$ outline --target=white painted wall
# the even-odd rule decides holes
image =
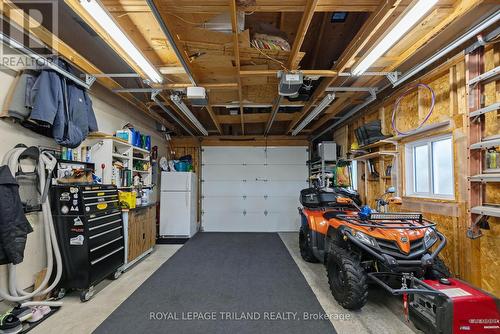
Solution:
[[[99,85],[95,83],[90,92],[100,132],[111,133],[130,122],[140,131],[152,135],[152,146],[158,146],[159,157],[166,155],[166,142],[155,129],[155,121],[146,116],[122,99]],[[34,232],[28,235],[28,239],[24,261],[18,268],[18,277],[22,286],[28,287],[33,284],[35,274],[43,268],[46,262],[43,227],[39,213],[28,214],[28,219],[33,226]],[[30,131],[6,119],[0,119],[0,162],[5,153],[19,143],[23,143],[28,146],[37,145],[52,147],[59,147],[54,141]],[[15,72],[8,70],[0,71],[0,106],[4,105],[7,92],[14,80]],[[0,266],[0,288],[5,288],[7,266]]]

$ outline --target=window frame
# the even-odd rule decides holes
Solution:
[[[450,133],[442,135],[413,141],[405,144],[405,192],[405,196],[424,198],[436,199],[455,200],[455,186],[454,163],[453,135]],[[435,193],[434,174],[433,147],[433,143],[444,140],[449,139],[451,140],[451,166],[452,172],[451,179],[453,186],[451,195],[437,194]],[[427,155],[428,153],[428,186],[429,192],[415,192],[415,162],[414,151],[415,147],[423,146],[426,145],[428,150]]]

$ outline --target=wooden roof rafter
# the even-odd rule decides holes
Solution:
[[[239,49],[238,23],[237,18],[237,9],[236,0],[229,0],[230,6],[230,12],[232,27],[233,41],[234,53],[234,57],[236,69],[236,74],[238,85],[238,95],[242,134],[244,135],[245,131],[244,112],[243,103],[242,84],[240,72],[241,68]]]
[[[402,1],[403,0],[390,0],[382,2],[377,9],[373,12],[355,37],[341,55],[338,62],[331,68],[338,73],[343,72],[354,63],[359,52],[374,38],[382,33],[381,28],[386,24]],[[305,118],[314,105],[320,100],[325,91],[335,80],[338,76],[331,76],[323,79],[312,95],[307,104],[303,107],[302,112],[288,125],[287,133],[290,133],[301,120]]]
[[[430,41],[437,36],[452,23],[485,2],[485,0],[477,0],[473,1],[469,0],[458,0],[450,11],[448,11],[442,20],[441,19],[437,25],[432,26],[432,29],[426,33],[401,54],[388,66],[384,68],[384,71],[392,71],[396,69]],[[427,24],[426,20],[424,20],[417,26],[423,26]],[[441,10],[440,8],[435,8],[434,12]]]
[[[296,61],[309,27],[313,18],[316,9],[318,4],[319,0],[307,0],[304,12],[301,19],[297,32],[296,36],[294,40],[287,64],[287,70],[293,71],[298,68],[298,64]],[[272,110],[279,114],[279,106],[282,100],[278,95],[273,104]],[[273,112],[269,117],[267,124],[265,128],[266,134],[269,133],[274,117]]]
[[[199,84],[199,81],[196,75],[190,66],[190,60],[185,50],[182,46],[182,42],[178,34],[172,34],[174,39],[174,47],[181,51],[182,58],[188,67],[196,84]],[[210,89],[234,89],[234,83],[219,83],[217,84],[203,84],[203,87]],[[222,135],[223,133],[222,129],[210,105],[208,105],[207,110],[212,121],[216,127],[218,132]],[[160,10],[161,19],[166,28],[170,31],[172,31],[168,20],[166,20],[166,16]],[[158,0],[151,0],[157,8],[161,8]],[[187,84],[184,88],[191,87],[193,84]],[[210,95],[207,91],[207,99],[210,100]],[[173,109],[177,110],[178,109],[171,104]],[[170,85],[183,85],[173,83],[175,84]],[[167,87],[168,83],[163,86]]]
[[[52,50],[56,50],[58,54],[62,56],[84,72],[94,74],[105,74],[102,71],[72,48],[44,27],[27,15],[21,10],[10,0],[3,0],[3,4],[0,8],[0,13],[14,23],[22,27],[28,27],[25,33],[35,36]],[[178,128],[161,116],[153,111],[144,103],[136,98],[133,94],[123,92],[120,96],[143,113],[176,133],[180,133]],[[111,78],[104,76],[97,78],[97,81],[109,90],[124,88]],[[24,24],[28,22],[32,23]]]
[[[378,59],[372,67],[379,68],[385,72],[389,72],[397,70],[400,66],[421,50],[430,42],[439,38],[441,33],[446,29],[482,4],[489,2],[486,0],[473,1],[469,0],[445,1],[441,0],[436,5],[434,9],[419,23],[409,31],[407,35],[410,39],[411,43],[403,39],[397,42],[385,56]],[[355,83],[365,86],[374,86],[383,79],[380,77],[360,77]],[[310,128],[313,132],[328,121],[328,115],[326,115],[315,122]],[[359,59],[345,61],[338,69],[342,71],[349,67],[353,68]],[[409,7],[412,2],[408,1],[396,5],[404,5],[403,9]],[[384,36],[382,35],[373,37],[373,45]],[[401,10],[398,19],[404,14],[405,10]],[[386,31],[390,29],[386,25]],[[396,23],[395,19],[392,25]],[[386,59],[390,59],[389,63]]]
[[[206,14],[215,13],[219,13],[227,11],[228,6],[226,0],[214,0],[206,1],[201,5],[199,1],[191,0],[167,0],[164,2],[168,5],[177,4],[171,9],[176,13],[202,13]],[[370,12],[375,11],[380,2],[379,0],[321,0],[316,11],[327,12],[341,11],[352,12]],[[285,2],[281,0],[265,0],[267,1],[258,0],[256,5],[245,7],[245,11],[252,12],[304,12],[307,6],[307,0],[290,0]],[[132,10],[141,10],[140,4],[133,0],[128,0],[129,4],[126,6]],[[111,5],[118,0],[104,0]]]

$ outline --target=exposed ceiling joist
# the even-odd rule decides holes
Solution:
[[[240,74],[242,77],[261,76],[276,77],[277,73],[280,70],[242,70],[241,69]],[[312,76],[325,77],[335,77],[339,76],[337,71],[329,70],[301,70],[301,71],[304,75],[305,76],[309,76],[314,77]]]
[[[398,68],[402,64],[406,61],[418,50],[439,34],[443,30],[447,27],[453,22],[459,18],[462,17],[485,1],[483,0],[478,0],[474,1],[468,0],[459,0],[455,5],[453,11],[445,16],[444,18],[428,32],[416,42],[412,44],[410,48],[409,48],[392,62],[390,66],[387,66],[385,70],[391,71]],[[425,26],[427,22],[424,20],[418,24],[421,26]]]
[[[389,0],[383,2],[377,9],[376,11],[372,13],[367,21],[344,51],[337,62],[332,69],[338,73],[343,72],[354,63],[359,52],[376,36],[381,34],[381,28],[392,16],[392,15],[402,0]],[[334,81],[336,76],[324,78],[311,97],[308,103],[304,107],[302,111],[290,124],[287,130],[287,133],[291,132],[296,125],[303,119],[322,96],[324,92]]]
[[[288,69],[295,70],[294,66],[296,66],[296,59],[304,41],[306,35],[311,22],[319,0],[307,0],[305,9],[303,14],[291,49],[290,54],[288,61]]]
[[[245,123],[263,123],[267,122],[269,117],[269,113],[257,113],[251,114],[247,113],[244,115]],[[216,117],[221,124],[239,124],[240,120],[239,115],[217,115]],[[276,122],[289,121],[293,118],[295,113],[277,113],[275,120]]]
[[[143,79],[149,78],[148,77],[145,72],[139,67],[134,59],[128,53],[124,51],[114,38],[108,34],[96,20],[87,12],[82,5],[79,0],[64,0],[67,5],[86,23],[90,26],[105,43],[114,50],[114,52],[128,64],[136,73],[140,74]]]
[[[316,11],[327,12],[339,11],[354,12],[370,12],[375,11],[380,2],[379,0],[321,0]],[[202,4],[198,1],[190,0],[179,1],[171,0],[166,0],[166,6],[172,7],[172,11],[178,13],[193,13],[191,12],[211,14],[212,13],[220,13],[226,11],[228,7],[224,0],[212,1]],[[244,7],[247,12],[304,12],[307,7],[306,0],[293,0],[285,2],[281,0],[272,0],[264,2],[258,1],[256,5]],[[128,9],[137,11],[142,10],[138,2],[134,7],[132,3],[127,6]],[[108,0],[107,3],[116,3],[116,0]],[[116,10],[120,10],[119,5]]]
[[[237,17],[237,9],[236,0],[229,0],[230,4],[230,12],[232,28],[233,39],[234,57],[236,68],[236,74],[238,85],[238,96],[240,113],[241,123],[241,129],[243,136],[245,133],[245,124],[243,114],[244,116],[242,85],[240,72],[241,68],[239,48],[238,24]]]
[[[305,9],[300,22],[292,47],[287,64],[287,68],[292,71],[296,70],[298,65],[296,61],[311,22],[319,0],[307,0]],[[279,111],[280,104],[282,100],[280,96],[277,96],[273,105],[272,112],[269,118],[267,126],[266,124],[265,134],[268,134],[272,126],[272,124]]]
[[[236,83],[201,83],[197,85],[206,88],[204,89],[211,90],[233,90],[238,88],[238,84]],[[157,87],[157,88],[166,89],[180,89],[190,87],[194,86],[193,85],[189,83],[172,83],[168,84],[163,84]]]
[[[4,0],[2,6],[0,6],[0,13],[14,23],[21,27],[28,27],[27,33],[37,37],[46,45],[53,50],[57,50],[58,53],[86,73],[99,74],[105,73],[94,65],[68,45],[37,22],[27,15],[9,0]],[[178,128],[159,115],[148,108],[145,104],[138,100],[131,93],[119,94],[124,99],[145,114],[174,132],[179,133]],[[105,76],[101,76],[96,80],[109,90],[124,88],[111,78]]]
[[[216,127],[218,132],[222,135],[223,133],[219,120],[218,120],[216,115],[214,112],[210,103],[210,97],[208,97],[209,99],[208,103],[206,107],[207,110],[213,122]]]

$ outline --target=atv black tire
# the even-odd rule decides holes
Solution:
[[[301,226],[300,230],[299,231],[299,245],[301,257],[307,262],[316,263],[320,261],[315,257],[315,256],[312,249],[311,242],[311,237],[309,228]]]
[[[428,279],[432,279],[437,280],[441,278],[448,278],[452,276],[450,271],[446,264],[445,264],[443,260],[438,257],[437,256],[434,260],[433,266],[426,271],[425,278]]]
[[[367,275],[356,256],[352,253],[335,245],[331,245],[326,264],[329,285],[332,295],[339,304],[346,309],[351,310],[356,310],[361,308],[366,304],[367,300],[368,292]]]

